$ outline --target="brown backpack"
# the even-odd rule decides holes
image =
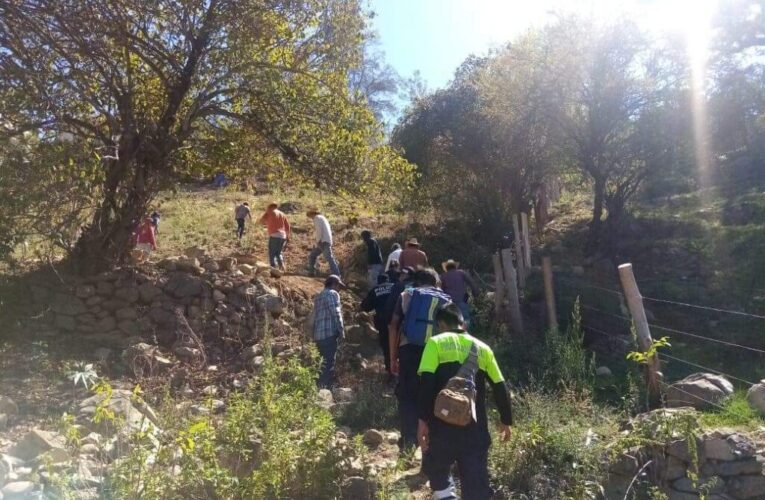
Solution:
[[[477,348],[473,342],[468,356],[456,375],[449,380],[446,385],[437,395],[434,407],[434,415],[443,421],[452,425],[464,427],[476,420],[475,404],[476,392],[475,377],[478,369]]]

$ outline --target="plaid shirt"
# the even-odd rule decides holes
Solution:
[[[342,336],[344,333],[340,296],[338,292],[328,288],[326,288],[314,298],[314,340],[324,340],[338,335]]]

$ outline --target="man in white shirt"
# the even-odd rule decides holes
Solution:
[[[309,255],[308,266],[309,273],[313,276],[316,272],[316,261],[319,255],[323,254],[329,265],[330,269],[332,275],[341,276],[339,267],[334,257],[332,249],[333,239],[330,225],[326,217],[321,214],[318,209],[312,208],[307,211],[307,217],[313,220],[316,245]]]

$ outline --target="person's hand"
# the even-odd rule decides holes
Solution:
[[[419,445],[421,448],[423,453],[427,452],[429,445],[429,428],[426,422],[422,420],[418,420],[417,440]]]
[[[395,357],[391,359],[390,367],[390,371],[392,375],[399,375],[399,363],[398,358]]]
[[[512,434],[512,430],[510,426],[508,425],[503,424],[500,422],[498,426],[499,436],[500,434],[500,440],[501,442],[505,442],[509,440]]]

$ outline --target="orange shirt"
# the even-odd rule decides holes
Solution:
[[[291,228],[285,214],[277,209],[265,213],[261,218],[261,223],[266,226],[269,236],[273,236],[285,238],[289,238],[291,235]]]

